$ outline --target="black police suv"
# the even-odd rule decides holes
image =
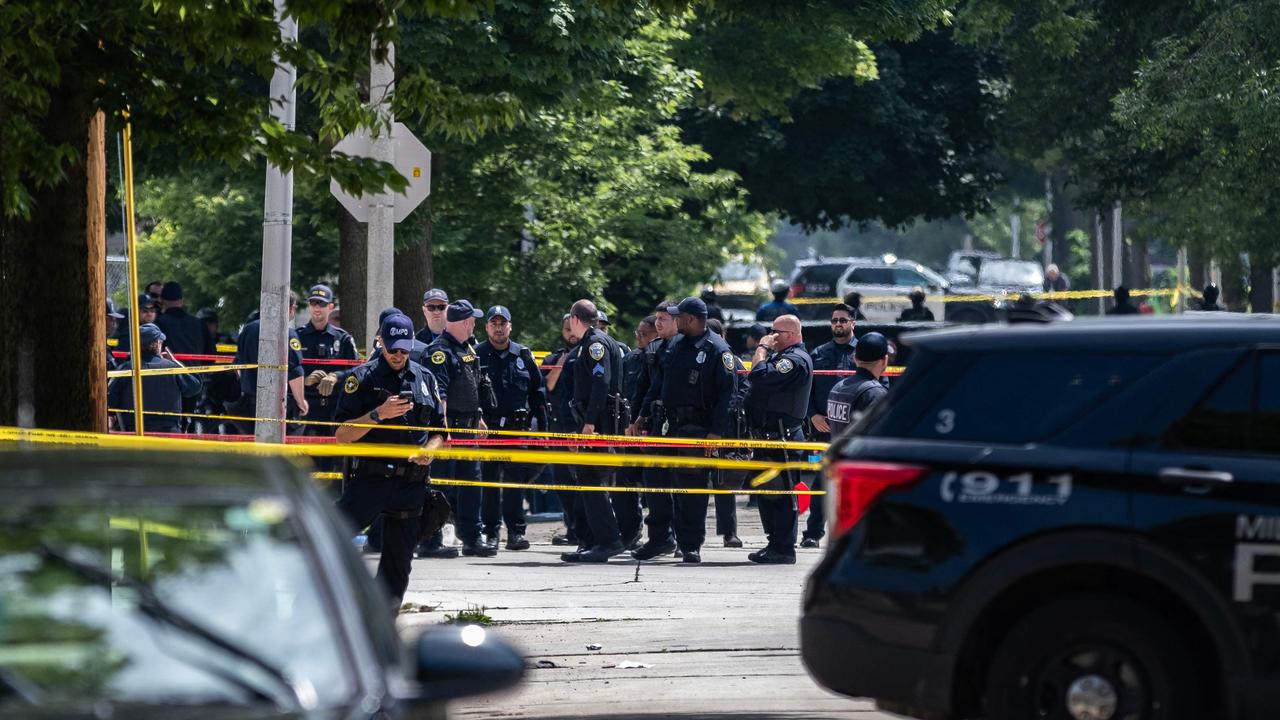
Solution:
[[[926,718],[1117,720],[1224,720],[1280,717],[1280,317],[1218,315],[1212,318],[1112,319],[1057,325],[957,329],[907,337],[916,352],[910,369],[879,404],[833,444],[828,458],[830,547],[806,587],[801,628],[803,659],[818,682],[843,694],[872,697],[885,710]]]

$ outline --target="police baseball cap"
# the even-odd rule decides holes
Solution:
[[[161,295],[161,299],[168,301],[174,301],[183,299],[183,288],[177,281],[168,281],[162,286]]]
[[[881,333],[871,332],[858,339],[855,349],[855,359],[864,362],[875,362],[884,358],[889,354],[890,348],[889,342]]]
[[[511,312],[507,307],[499,305],[495,305],[488,310],[487,315],[487,321],[491,321],[495,317],[501,317],[505,319],[509,322],[512,320]]]
[[[423,305],[432,300],[434,300],[449,303],[449,298],[446,292],[438,288],[432,288],[425,292],[423,296]]]
[[[147,308],[155,308],[158,304],[155,298],[148,294],[145,293],[138,296],[138,306],[140,309]]]
[[[597,322],[600,324],[607,325],[611,324],[609,317],[603,310],[597,310]]]
[[[483,317],[484,313],[476,308],[465,298],[449,304],[447,312],[446,320],[453,322],[464,320],[468,318],[478,318]]]
[[[698,297],[687,297],[677,305],[673,306],[668,306],[666,310],[670,315],[688,314],[705,318],[707,317],[708,311],[706,303]]]
[[[380,327],[387,318],[393,315],[403,315],[404,313],[396,307],[388,307],[380,312],[378,321]]]
[[[334,295],[332,289],[327,286],[322,284],[318,284],[310,288],[308,299],[310,301],[321,301],[325,303],[332,303],[334,300]]]
[[[106,298],[106,316],[112,318],[119,319],[123,319],[125,316],[117,311],[113,302],[110,298]]]
[[[379,334],[386,349],[391,350],[413,351],[414,343],[414,327],[412,321],[405,315],[398,313],[387,316],[382,322]]]
[[[140,341],[143,346],[147,346],[154,342],[163,342],[167,339],[165,335],[158,326],[152,323],[144,323],[139,328],[139,333]]]

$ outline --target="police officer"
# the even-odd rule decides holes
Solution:
[[[157,315],[157,301],[149,295],[144,293],[139,296],[138,303],[138,322],[139,326],[150,323],[154,325]],[[114,330],[114,336],[117,340],[116,350],[128,352],[131,342],[130,326],[126,323],[117,323],[118,327]],[[108,299],[108,312],[109,324],[117,321],[111,320],[113,303]],[[115,315],[122,319],[126,316],[116,311]]]
[[[761,322],[769,322],[778,317],[787,314],[798,316],[799,310],[795,305],[788,302],[787,297],[790,289],[786,282],[780,280],[774,282],[771,287],[773,298],[772,302],[762,305],[757,311],[755,319]]]
[[[309,409],[305,393],[301,351],[302,347],[293,323],[296,312],[297,297],[293,290],[288,290],[287,375],[288,391],[301,414],[306,415]],[[239,370],[241,397],[227,407],[236,416],[253,417],[256,411],[257,369]],[[243,327],[237,340],[237,349],[234,360],[235,364],[258,364],[260,318],[255,317]],[[241,433],[250,434],[254,433],[254,423],[249,421],[234,421]]]
[[[348,332],[329,324],[329,316],[335,306],[333,292],[328,286],[321,284],[312,287],[309,292],[309,321],[296,330],[305,366],[307,360],[356,360],[358,356],[354,339]],[[336,408],[335,387],[344,368],[340,366],[315,366],[305,378],[305,397],[309,407],[302,419],[316,421],[331,421]],[[329,436],[333,434],[333,427],[324,425],[303,425],[303,434],[314,436]]]
[[[424,293],[422,310],[425,323],[424,327],[417,333],[417,339],[425,345],[429,345],[444,333],[447,322],[446,315],[449,302],[449,297],[443,289],[433,288]]]
[[[481,368],[472,343],[475,319],[483,316],[483,312],[474,308],[468,300],[462,299],[448,304],[445,332],[425,349],[426,367],[436,378],[444,402],[447,427],[461,429],[486,429],[481,401]],[[459,487],[455,512],[457,534],[463,543],[462,555],[488,557],[497,555],[497,543],[489,544],[483,541],[481,514],[482,493],[480,487]],[[479,460],[455,460],[453,464],[456,480],[479,481],[480,473]],[[464,439],[475,439],[476,434],[466,433],[459,436]]]
[[[699,298],[689,297],[665,310],[676,319],[679,333],[668,346],[665,359],[660,368],[660,382],[648,391],[662,401],[666,418],[661,430],[665,437],[720,439],[730,433],[730,407],[736,387],[735,363],[732,351],[724,340],[707,328],[706,304]],[[701,563],[700,550],[704,541],[707,512],[707,494],[685,494],[676,499],[673,522],[677,544],[686,563]],[[675,487],[701,489],[708,488],[709,472],[703,469],[681,470],[665,472]],[[642,560],[651,553],[642,548],[632,555]],[[695,448],[682,454],[703,455],[707,449]],[[655,523],[663,522],[664,518],[654,518]]]
[[[203,386],[194,374],[142,376],[143,402],[144,412],[182,413],[183,398],[198,396]],[[156,325],[148,323],[140,326],[141,369],[163,369],[184,367],[163,345],[166,337]],[[111,380],[108,387],[108,407],[133,411],[132,377],[118,377]],[[145,415],[143,427],[146,432],[176,433],[181,431],[179,417],[175,415]],[[129,431],[135,430],[135,414],[131,412],[117,413],[118,428]],[[131,369],[133,358],[120,363],[119,369]]]
[[[772,440],[799,441],[803,439],[803,425],[809,402],[812,380],[812,359],[803,347],[800,319],[794,315],[781,315],[772,322],[772,333],[762,338],[753,358],[753,363],[748,377],[751,384],[746,401],[750,422],[757,437]],[[797,509],[794,496],[759,496],[758,504],[763,526],[768,538],[768,547],[747,556],[751,561],[764,564],[795,564]],[[798,460],[797,454],[779,450],[760,453],[777,461]],[[788,472],[778,477],[783,490],[793,490],[795,485]]]
[[[512,317],[510,310],[498,304],[488,310],[486,320],[487,340],[477,345],[476,352],[481,368],[491,382],[497,406],[485,414],[486,425],[492,429],[513,431],[548,430],[548,419],[542,374],[530,350],[511,339]],[[525,492],[521,489],[484,488],[482,495],[482,518],[487,542],[496,549],[500,523],[507,525],[507,550],[526,550],[531,545],[525,537],[527,526],[524,505]],[[488,482],[529,483],[531,468],[528,464],[504,462],[486,462],[482,464],[483,479]]]
[[[564,433],[576,433],[580,425],[574,422],[572,407],[572,366],[576,356],[577,339],[572,335],[568,313],[562,317],[561,337],[563,345],[546,356],[543,361],[543,367],[547,374],[545,379],[549,404],[551,432]],[[561,502],[566,533],[552,536],[552,545],[574,545],[582,549],[574,524],[576,498],[583,493],[560,490],[557,494]],[[557,464],[551,466],[553,481],[559,485],[574,485],[577,479],[572,466]]]
[[[873,332],[865,335],[858,343],[855,353],[856,370],[854,375],[843,378],[832,390],[827,399],[827,415],[833,437],[862,416],[874,403],[889,392],[880,379],[889,363],[890,345],[883,335]]]
[[[857,343],[854,337],[855,324],[851,308],[844,304],[838,304],[833,307],[830,317],[832,340],[813,350],[812,357],[814,370],[839,371],[852,371],[854,350]],[[831,436],[826,414],[826,400],[831,390],[843,377],[838,375],[814,375],[808,413],[813,430],[812,439],[817,442],[828,442]],[[817,495],[812,497],[808,519],[801,543],[803,548],[817,548],[825,534],[823,496]],[[822,473],[815,473],[813,480],[813,490],[821,489]]]
[[[581,435],[621,433],[625,403],[621,397],[621,352],[618,344],[596,327],[598,310],[593,302],[584,299],[575,302],[570,311],[570,335],[577,340],[572,378],[573,384],[572,410]],[[587,544],[587,549],[562,554],[561,559],[566,562],[607,562],[609,558],[624,552],[617,521],[606,492],[580,492],[573,524],[581,542]],[[613,468],[585,465],[577,469],[578,482],[583,485],[609,486],[613,479]]]
[[[934,321],[935,317],[931,310],[925,306],[926,295],[922,288],[917,287],[912,290],[908,296],[912,307],[903,310],[898,317],[898,322],[925,321]]]
[[[636,386],[631,397],[632,406],[636,411],[636,418],[626,434],[660,436],[665,419],[662,404],[656,393],[650,395],[650,389],[661,383],[661,367],[668,345],[677,334],[675,318],[665,311],[672,303],[665,300],[657,306],[654,317],[656,337],[644,346],[644,366],[636,380]],[[673,553],[676,549],[673,532],[674,498],[671,493],[645,493],[649,511],[644,523],[648,529],[648,540],[632,554],[634,558],[642,560]],[[642,473],[645,486],[651,488],[666,487],[667,476],[661,468],[645,468]]]
[[[370,362],[356,368],[345,378],[336,409],[336,419],[347,424],[339,426],[336,433],[338,443],[400,444],[435,448],[443,445],[443,435],[420,430],[396,429],[406,427],[440,427],[443,423],[443,403],[434,377],[408,358],[413,339],[413,324],[405,315],[392,315],[382,322],[379,333],[384,343],[378,355]],[[380,458],[355,458],[351,464],[349,479],[336,506],[360,529],[367,527],[378,517],[382,518],[383,542],[377,575],[386,585],[395,609],[399,607],[408,583],[414,543],[427,491],[429,458],[409,457],[403,460]],[[377,428],[359,427],[374,424]]]
[[[644,318],[638,323],[634,334],[638,345],[624,355],[622,362],[623,375],[622,392],[628,403],[628,415],[640,406],[640,402],[635,399],[641,376],[645,372],[646,356],[645,347],[657,337],[655,314]],[[630,550],[639,549],[643,523],[643,513],[639,492],[610,492],[611,500],[624,545]],[[622,487],[641,487],[644,483],[643,468],[630,467],[617,470],[618,485]],[[629,427],[626,433],[631,434]]]

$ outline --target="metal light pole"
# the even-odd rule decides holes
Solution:
[[[284,438],[284,396],[286,385],[286,348],[289,322],[287,308],[291,259],[293,175],[268,162],[266,174],[261,283],[260,288],[260,322],[257,381],[255,439],[259,442],[282,443]],[[276,67],[270,83],[270,110],[272,117],[291,131],[295,128],[296,68],[291,64],[282,62],[278,54],[275,58]],[[295,41],[297,37],[297,21],[286,15],[286,0],[275,0],[275,10],[282,42]]]
[[[395,209],[395,197],[388,189],[371,197],[369,205],[366,275],[366,320],[368,352],[372,353],[374,336],[378,333],[378,316],[382,309],[393,305]],[[391,99],[394,88],[394,45],[388,44],[385,59],[379,60],[375,46],[371,51],[370,100],[377,112],[379,126],[371,144],[371,154],[374,159],[395,164],[395,144],[393,136],[394,119],[391,107]]]

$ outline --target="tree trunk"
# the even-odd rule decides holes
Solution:
[[[1222,279],[1221,296],[1220,304],[1230,311],[1237,312],[1245,312],[1248,300],[1244,277],[1245,273],[1243,265],[1238,254],[1234,253],[1227,253],[1220,261]]]
[[[1152,283],[1148,242],[1148,238],[1140,233],[1136,233],[1131,239],[1128,256],[1130,260],[1127,266],[1126,275],[1127,286],[1134,289],[1151,287]]]
[[[342,327],[356,338],[357,346],[367,351],[370,347],[372,336],[366,334],[366,266],[367,225],[359,222],[340,204],[335,201],[339,234],[339,282],[338,297],[340,302]]]
[[[433,225],[430,214],[430,198],[429,196],[407,221],[399,227],[406,232],[408,243],[397,249],[394,258],[395,285],[393,295],[394,303],[419,326],[425,322],[420,309],[424,292],[434,286],[432,255],[432,243]]]
[[[1207,255],[1197,243],[1188,247],[1188,283],[1193,290],[1199,292],[1209,283],[1209,260]]]
[[[0,424],[85,431],[105,429],[105,350],[102,215],[105,201],[104,125],[91,104],[92,81],[81,74],[64,69],[61,86],[53,93],[47,115],[41,123],[48,141],[65,143],[78,150],[78,156],[62,165],[65,175],[61,183],[49,188],[28,184],[32,192],[30,217],[0,219],[0,336],[5,339],[0,358]],[[0,137],[0,148],[8,141]]]
[[[1059,266],[1063,274],[1069,274],[1071,251],[1067,238],[1068,232],[1078,226],[1073,211],[1071,200],[1067,192],[1068,171],[1064,166],[1056,166],[1050,172],[1050,178],[1054,200],[1051,215],[1051,229],[1050,236],[1053,243],[1053,262]]]
[[[1253,261],[1250,267],[1250,286],[1248,296],[1250,307],[1250,312],[1261,313],[1271,312],[1274,302],[1272,294],[1273,288],[1272,266],[1268,263]]]
[[[106,221],[106,189],[105,114],[99,111],[90,119],[86,158],[87,185],[86,252],[87,292],[92,305],[105,305],[106,291],[105,267]],[[85,403],[91,408],[94,432],[107,432],[107,382],[105,374],[91,370]],[[90,313],[90,368],[105,367],[107,350],[105,326],[105,313]],[[124,312],[131,319],[136,316]]]

